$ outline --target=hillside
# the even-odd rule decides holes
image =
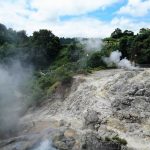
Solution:
[[[149,115],[149,107],[150,89],[149,76],[150,72],[149,68],[141,69],[137,66],[149,66],[150,50],[150,29],[143,28],[136,34],[128,30],[123,31],[118,28],[108,37],[103,39],[97,38],[60,38],[53,34],[50,30],[42,29],[38,31],[34,31],[32,35],[28,36],[24,30],[18,31],[8,28],[4,25],[0,23],[0,117],[0,149],[5,150],[19,149],[26,150],[44,150],[54,149],[67,150],[122,150],[133,148],[141,150],[148,150],[149,132],[150,126]]]
[[[107,70],[97,71],[89,75],[77,75],[73,77],[72,84],[64,87],[63,85],[59,86],[53,94],[53,96],[43,103],[40,108],[36,108],[35,110],[29,110],[27,114],[19,120],[22,128],[18,133],[17,138],[1,141],[0,146],[2,150],[8,150],[13,147],[24,150],[25,149],[33,149],[39,146],[42,140],[48,150],[50,149],[50,142],[52,139],[53,146],[59,149],[74,150],[78,150],[82,149],[93,150],[107,149],[114,150],[121,150],[120,146],[110,141],[116,141],[116,140],[125,145],[124,138],[127,142],[127,149],[144,150],[149,150],[150,145],[149,144],[150,137],[149,133],[150,127],[150,104],[149,106],[150,98],[150,69],[139,69],[131,71],[120,69]],[[122,141],[117,139],[122,138]]]

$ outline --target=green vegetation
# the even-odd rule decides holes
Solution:
[[[127,145],[127,141],[126,140],[121,138],[117,136],[116,136],[112,138],[112,140],[117,142],[122,145]]]
[[[139,33],[135,35],[132,31],[125,30],[123,33],[120,29],[116,29],[111,35],[111,37],[107,38],[104,39],[105,45],[103,48],[104,50],[108,51],[108,53],[110,52],[118,49],[119,50],[122,52],[122,56],[123,58],[125,57],[132,61],[133,61],[139,64],[150,64],[150,29],[146,29],[142,28],[143,29],[140,29]]]
[[[88,66],[92,68],[98,68],[96,67],[106,68],[106,64],[104,62],[102,58],[105,56],[106,56],[103,52],[99,51],[101,52],[96,52],[92,54],[91,55],[88,61]]]
[[[27,94],[27,98],[30,104],[38,104],[45,99],[50,96],[59,84],[68,84],[72,80],[72,76],[76,74],[82,73],[86,74],[90,73],[94,70],[103,69],[107,67],[102,58],[110,55],[111,52],[118,49],[122,52],[123,56],[121,57],[126,57],[130,60],[140,64],[150,64],[150,29],[141,29],[139,33],[136,35],[131,31],[126,30],[124,32],[119,29],[117,29],[112,33],[110,37],[103,39],[103,45],[101,50],[95,52],[94,50],[89,52],[84,50],[84,46],[78,41],[74,38],[60,38],[54,35],[51,31],[47,30],[42,30],[34,32],[32,36],[27,36],[26,31],[21,31],[17,32],[12,29],[7,29],[4,24],[0,24],[0,64],[8,65],[14,60],[19,60],[24,67],[29,67],[27,66],[32,65],[34,69],[34,77],[30,81],[24,88],[26,88],[25,93],[31,93]]]
[[[111,138],[106,136],[105,139],[105,141],[110,142],[110,141],[115,142],[116,142],[121,145],[127,145],[127,141],[126,140],[119,137],[120,136],[115,136]]]
[[[106,136],[105,138],[105,142],[106,140],[107,142],[111,141],[111,138],[110,138]]]

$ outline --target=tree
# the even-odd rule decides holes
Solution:
[[[93,68],[100,67],[106,67],[106,65],[103,60],[103,58],[104,54],[101,52],[96,52],[94,53],[90,56],[90,57],[88,61],[88,66]]]
[[[28,39],[27,35],[25,30],[20,30],[22,31],[18,31],[17,34],[17,42],[22,44],[26,42]]]
[[[125,36],[121,38],[119,42],[119,49],[122,53],[122,58],[127,57],[129,59],[131,59],[134,54],[133,52],[134,52],[131,48],[132,43],[134,38],[131,36],[127,37],[129,36]]]
[[[77,43],[71,43],[73,44],[69,45],[68,50],[68,55],[67,53],[68,58],[71,62],[75,62],[79,60],[80,56],[81,58],[83,54],[83,50],[81,46],[80,48],[79,44],[78,46]]]
[[[134,36],[134,32],[127,30],[126,29],[123,33],[124,36]]]
[[[141,28],[139,32],[139,34],[150,34],[150,29],[146,28]]]
[[[5,27],[6,26],[0,23],[0,32],[6,31],[8,29]]]
[[[0,45],[4,44],[6,41],[6,36],[7,28],[4,26],[6,25],[0,24]]]
[[[49,63],[53,63],[52,62],[56,57],[59,52],[60,48],[61,48],[59,38],[54,35],[51,31],[45,30],[41,30],[37,32],[34,32],[32,37],[31,38],[31,54],[32,58],[31,59],[33,63],[34,63],[37,68],[45,67],[49,65],[51,64]]]
[[[115,30],[111,35],[112,38],[117,38],[115,39],[122,37],[123,34],[121,29],[118,28],[116,29]]]

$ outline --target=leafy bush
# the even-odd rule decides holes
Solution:
[[[96,52],[94,53],[90,56],[90,57],[88,61],[88,66],[92,68],[100,67],[104,67],[105,69],[106,66],[105,61],[104,63],[103,58],[104,54],[100,52]]]
[[[121,138],[117,136],[116,136],[111,139],[115,141],[116,141],[120,144],[123,145],[127,145],[127,141],[126,140]]]
[[[111,141],[111,138],[107,137],[105,137],[105,141],[109,141],[107,142]]]
[[[39,77],[38,84],[41,89],[46,89],[50,87],[50,86],[54,84],[55,81],[54,81],[52,77],[48,75],[46,75],[42,76],[40,79]]]
[[[30,102],[29,100],[29,106],[32,106],[30,105],[34,106],[38,106],[42,101],[45,95],[45,94],[44,90],[37,86],[36,85],[32,91],[31,95],[30,96],[30,100],[29,98]]]
[[[70,61],[73,62],[77,62],[82,56],[84,52],[81,46],[75,43],[71,44],[68,48],[68,52],[67,56]]]
[[[62,84],[65,85],[71,84],[72,80],[72,76],[68,74],[69,75],[62,76],[64,77],[60,80],[62,80]]]

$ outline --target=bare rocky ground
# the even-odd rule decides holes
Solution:
[[[22,118],[20,120],[20,125],[22,128],[17,136],[0,142],[0,149],[5,150],[53,150],[57,149],[64,150],[119,150],[123,149],[134,150],[150,150],[150,69],[146,68],[147,69],[138,69],[133,71],[117,69],[98,71],[86,76],[84,75],[79,75],[74,77],[72,85],[68,88],[58,87],[52,97],[47,100],[39,109],[33,110],[29,110],[27,114]],[[125,138],[127,142],[127,146],[121,146],[116,137]]]

